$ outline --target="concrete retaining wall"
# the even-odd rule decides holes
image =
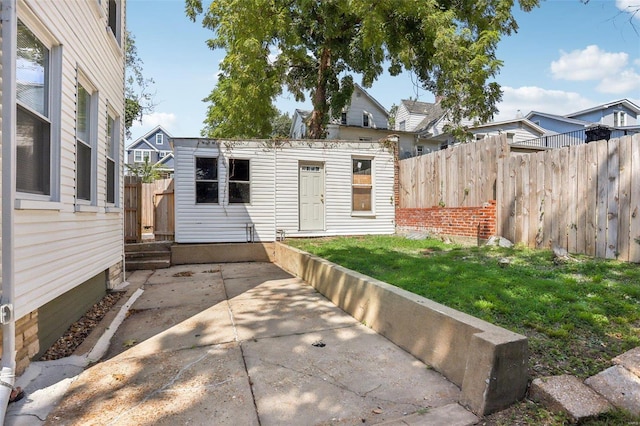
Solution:
[[[172,264],[258,261],[273,262],[311,285],[340,308],[438,371],[461,388],[461,403],[480,416],[504,409],[525,395],[528,379],[527,373],[528,353],[527,338],[383,282],[347,269],[284,244],[275,243],[201,244],[177,244],[172,246]]]
[[[275,262],[282,268],[306,281],[335,304],[357,319],[435,369],[462,388],[461,403],[479,415],[489,414],[507,407],[525,395],[527,384],[528,347],[526,337],[509,331],[383,282],[349,270],[317,257],[280,243],[275,243]]]
[[[171,246],[171,265],[214,263],[253,262],[273,262],[274,247],[273,243],[222,243],[218,244],[175,244]]]

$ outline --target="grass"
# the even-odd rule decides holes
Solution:
[[[612,358],[640,345],[640,265],[573,255],[575,260],[564,264],[554,264],[552,251],[523,248],[469,247],[447,244],[435,239],[413,240],[396,236],[366,236],[287,240],[288,244],[314,254],[341,265],[527,336],[530,350],[529,373],[531,377],[568,374],[584,379],[610,367]],[[530,424],[555,426],[569,424],[569,419],[530,401],[524,400],[503,411],[486,417],[481,424],[489,426],[524,425]],[[617,410],[582,423],[591,426],[640,424],[639,418]],[[509,259],[508,266],[500,266],[501,259]]]
[[[532,377],[565,374],[571,374],[584,379],[611,366],[611,358],[640,345],[640,265],[575,256],[576,261],[555,265],[551,251],[522,248],[466,247],[445,244],[438,240],[412,240],[395,236],[368,236],[313,239],[289,239],[289,244],[344,266],[527,336],[531,355],[529,369]],[[505,267],[498,265],[501,258],[509,258],[510,264]]]

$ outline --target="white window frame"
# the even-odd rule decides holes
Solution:
[[[623,111],[614,111],[614,127],[621,127],[626,126],[626,113]]]
[[[145,162],[145,158],[148,158],[150,163],[151,161],[151,150],[135,149],[134,150],[134,163],[143,163]],[[138,158],[139,155],[139,160]]]
[[[155,141],[156,145],[162,145],[164,140],[163,136],[165,136],[161,133],[159,133],[155,135]]]
[[[160,151],[159,152],[159,158],[160,160],[165,158],[171,154],[173,152],[169,150],[167,151],[162,150]]]
[[[423,155],[424,153],[424,146],[422,145],[417,145],[416,148],[416,155],[419,156]]]
[[[122,18],[122,5],[121,0],[107,0],[107,26],[110,32],[113,35],[119,47],[121,45],[122,37],[122,24],[121,26]],[[116,28],[112,28],[111,21],[113,17]],[[116,10],[111,10],[113,6]]]
[[[351,216],[375,216],[375,164],[374,157],[366,156],[352,156],[350,161],[351,183]],[[354,162],[359,160],[366,161],[370,161],[371,167],[371,183],[369,184],[354,183]],[[366,188],[370,188],[370,203],[371,205],[370,210],[355,210],[353,202],[354,198],[354,189],[359,188]]]
[[[80,139],[78,133],[78,111],[76,111],[76,133],[75,137],[76,143],[76,189],[75,194],[77,206],[88,205],[94,206],[97,205],[97,160],[98,156],[97,147],[98,109],[99,104],[98,99],[98,92],[95,85],[93,85],[80,68],[78,68],[76,86],[76,110],[81,86],[86,91],[89,97],[89,125],[87,131],[87,141]],[[78,174],[78,165],[79,161],[78,154],[78,150],[79,144],[90,149],[89,181],[89,199],[81,198],[78,195],[78,183],[81,177]]]
[[[193,164],[194,168],[194,201],[196,205],[218,205],[220,202],[220,166],[219,162],[218,157],[206,156],[199,156],[194,156]],[[216,174],[215,179],[198,179],[196,172],[197,168],[197,161],[199,158],[212,160],[216,165]],[[197,189],[198,183],[206,183],[208,184],[213,183],[217,184],[216,200],[211,202],[198,202],[197,193]]]
[[[44,24],[26,8],[20,8],[19,12],[17,17],[49,51],[48,68],[48,101],[46,106],[48,113],[45,118],[49,124],[49,152],[50,156],[49,165],[49,186],[48,194],[40,194],[19,191],[16,187],[15,209],[47,210],[60,210],[61,206],[59,203],[60,199],[61,139],[61,113],[62,91],[62,46]],[[38,114],[17,100],[16,104]]]
[[[245,158],[230,158],[227,164],[227,180],[226,184],[227,190],[227,203],[231,205],[232,204],[248,205],[251,204],[252,197],[251,188],[253,185],[251,184],[252,166],[252,160]],[[233,183],[244,185],[248,185],[249,189],[249,201],[232,201],[230,196],[231,192],[231,184]],[[235,179],[232,175],[232,167],[231,163],[235,161],[246,161],[248,164],[248,168],[249,180],[245,180]]]
[[[105,186],[105,200],[107,205],[120,206],[120,142],[121,138],[120,125],[121,127],[120,118],[111,106],[107,106],[107,130],[105,139],[106,143],[105,166]],[[113,162],[113,173],[114,173],[112,185],[113,195],[113,200],[111,201],[108,196],[109,190],[109,162]]]

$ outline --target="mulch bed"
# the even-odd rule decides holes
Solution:
[[[67,330],[44,354],[40,359],[42,361],[54,360],[66,357],[72,355],[76,349],[99,323],[124,294],[122,291],[109,293],[98,302],[92,306],[90,310],[82,317],[71,325]]]

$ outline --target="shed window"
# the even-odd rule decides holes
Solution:
[[[352,161],[352,210],[355,212],[372,212],[372,159],[353,158]]]
[[[196,200],[196,204],[209,204],[218,203],[218,178],[217,157],[196,157],[195,172]]]
[[[229,203],[250,203],[250,164],[249,160],[243,159],[231,159],[229,162]]]

